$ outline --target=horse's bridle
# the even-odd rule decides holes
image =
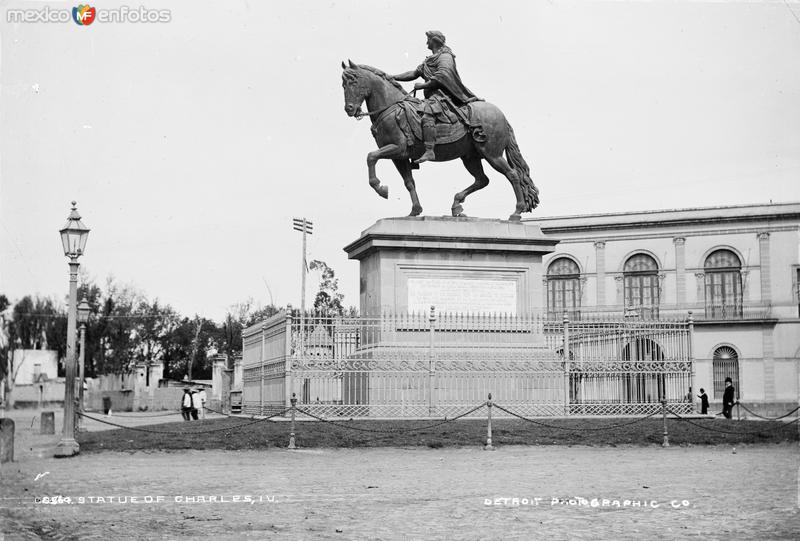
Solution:
[[[362,112],[360,106],[358,111],[354,114],[355,120],[360,120],[365,117],[378,116],[385,112],[391,108],[412,97],[416,97],[409,94],[402,99],[388,105],[378,110],[371,112]]]

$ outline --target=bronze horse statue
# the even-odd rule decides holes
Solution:
[[[376,162],[381,159],[391,159],[402,177],[411,197],[412,205],[410,216],[418,216],[422,211],[412,174],[412,161],[422,155],[424,148],[421,140],[410,140],[399,123],[396,109],[407,101],[414,100],[400,84],[378,69],[349,61],[349,66],[342,62],[346,114],[353,117],[371,116],[372,130],[379,148],[367,154],[369,184],[381,197],[388,198],[388,187],[382,185],[375,172]],[[512,128],[499,108],[485,101],[476,101],[467,105],[471,110],[468,128],[464,136],[453,142],[436,144],[435,161],[449,161],[460,157],[465,167],[474,178],[474,183],[455,195],[451,210],[453,216],[464,216],[462,204],[468,195],[487,186],[490,180],[484,172],[481,160],[485,159],[494,169],[506,176],[513,188],[517,205],[508,220],[519,221],[522,213],[532,211],[539,203],[538,190],[530,178],[530,169],[520,153]],[[368,112],[363,114],[361,107],[365,100]]]

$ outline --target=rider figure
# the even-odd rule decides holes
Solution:
[[[414,84],[414,90],[423,90],[425,98],[423,109],[422,130],[425,147],[425,153],[414,163],[420,163],[435,159],[434,149],[436,141],[436,132],[434,120],[435,115],[443,113],[443,107],[441,102],[442,94],[448,97],[458,106],[479,100],[463,83],[456,69],[455,56],[450,48],[445,45],[445,37],[440,31],[427,31],[427,46],[433,54],[425,58],[424,62],[414,70],[399,74],[393,78],[399,81],[412,81],[422,76],[425,82]]]

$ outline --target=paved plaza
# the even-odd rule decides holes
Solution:
[[[734,452],[730,446],[660,447],[546,447],[506,446],[490,452],[475,448],[438,449],[416,448],[147,452],[84,454],[68,459],[53,459],[51,448],[58,436],[38,436],[31,412],[15,416],[18,428],[17,461],[2,465],[2,539],[395,539],[590,539],[695,538],[700,539],[793,538],[800,529],[797,445],[741,446]]]

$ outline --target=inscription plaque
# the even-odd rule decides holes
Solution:
[[[441,278],[409,278],[407,282],[408,300],[408,313],[419,312],[427,312],[433,304],[438,312],[450,312],[475,314],[482,313],[502,313],[516,315],[517,311],[517,282],[508,280],[458,279]]]

